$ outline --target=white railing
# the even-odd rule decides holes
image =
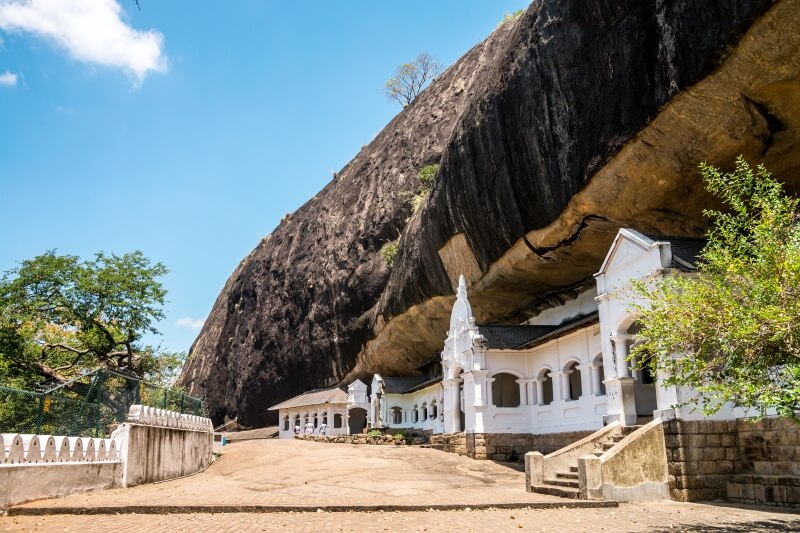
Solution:
[[[116,442],[112,439],[25,434],[6,434],[0,434],[0,465],[48,463],[83,462],[116,461],[120,460]]]
[[[180,429],[194,431],[213,432],[213,424],[209,418],[193,415],[179,413],[162,409],[139,405],[132,405],[129,411],[127,422],[132,423],[153,426]]]

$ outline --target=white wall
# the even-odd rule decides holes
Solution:
[[[314,422],[314,414],[317,413],[317,423],[315,426],[314,434],[318,434],[319,428],[323,421],[325,414],[327,414],[327,435],[343,435],[347,434],[347,408],[346,404],[336,404],[326,403],[279,410],[279,438],[293,438],[295,434],[294,432],[296,416],[300,416],[300,428],[301,433],[305,433],[305,425],[307,421]],[[341,415],[342,425],[338,428],[334,427],[335,414]],[[284,422],[287,415],[289,418],[288,430]]]
[[[425,431],[429,430],[436,434],[444,433],[442,409],[443,399],[442,388],[440,382],[432,385],[408,394],[386,394],[383,398],[384,419],[386,427],[395,428],[411,428]],[[402,422],[398,424],[392,422],[391,411],[392,407],[400,407],[402,411]],[[436,405],[436,416],[433,418],[433,405]],[[417,419],[414,419],[414,411],[416,407]]]

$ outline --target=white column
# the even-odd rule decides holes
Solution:
[[[587,365],[589,367],[591,376],[591,394],[597,396],[601,394],[601,388],[600,371],[601,363],[594,363],[594,362]]]
[[[536,395],[537,405],[544,405],[544,391],[543,387],[544,383],[544,378],[538,378],[535,380],[536,386]]]
[[[527,380],[522,378],[515,380],[519,387],[520,405],[528,405],[527,390]]]
[[[631,377],[631,374],[629,364],[627,360],[629,353],[628,341],[632,338],[629,334],[617,333],[611,336],[611,340],[614,344],[616,357],[617,377]]]
[[[560,397],[564,401],[569,401],[569,376],[572,372],[572,370],[559,370],[558,373],[561,391]]]

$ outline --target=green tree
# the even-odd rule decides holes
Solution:
[[[649,357],[652,369],[666,376],[665,384],[690,387],[699,391],[704,412],[713,414],[727,401],[736,406],[753,409],[763,417],[771,407],[782,416],[797,419],[800,406],[800,229],[798,222],[798,199],[785,195],[781,186],[762,165],[753,170],[740,156],[733,172],[723,172],[709,165],[701,165],[701,172],[708,189],[725,203],[726,211],[705,211],[711,221],[708,242],[701,255],[696,276],[665,276],[654,282],[641,282],[636,285],[637,292],[648,302],[636,306],[642,328],[638,336],[642,341],[633,352],[641,361]]]
[[[410,104],[422,91],[428,83],[442,71],[442,66],[434,55],[423,51],[413,62],[400,65],[396,70],[394,76],[385,82],[384,91],[388,98],[397,102],[404,106]]]
[[[165,317],[162,308],[167,293],[158,279],[168,272],[162,263],[153,264],[139,251],[120,256],[98,253],[92,260],[82,261],[77,256],[63,255],[50,251],[32,259],[23,261],[19,267],[5,273],[0,283],[0,377],[27,387],[44,380],[60,382],[97,367],[104,367],[133,374],[143,378],[168,379],[182,360],[181,354],[171,354],[139,343],[145,333],[158,334],[154,324]]]

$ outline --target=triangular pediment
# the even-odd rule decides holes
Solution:
[[[623,228],[619,230],[602,264],[600,269],[595,276],[597,276],[607,273],[610,267],[615,264],[627,263],[633,258],[649,252],[656,243],[648,237],[632,229]]]

